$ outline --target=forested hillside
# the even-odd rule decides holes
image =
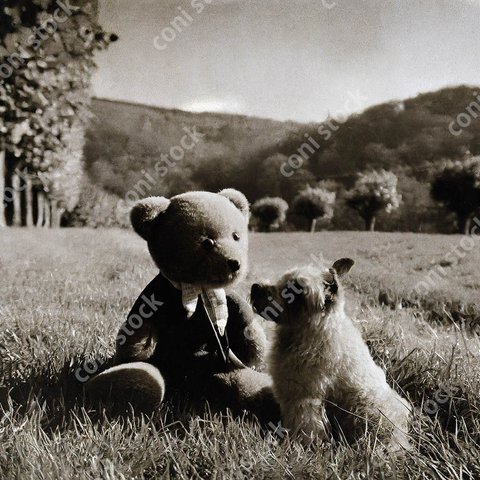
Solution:
[[[323,180],[341,195],[343,189],[350,186],[357,173],[371,168],[393,170],[399,178],[399,190],[403,197],[403,205],[398,211],[381,221],[383,229],[435,231],[450,231],[452,222],[445,211],[431,200],[429,195],[431,175],[435,168],[446,159],[462,158],[469,152],[474,155],[480,154],[480,122],[470,113],[480,110],[477,89],[463,86],[420,95],[415,98],[387,103],[372,107],[341,122],[331,118],[321,124],[302,124],[234,115],[210,113],[192,113],[97,99],[92,103],[95,116],[88,134],[85,153],[87,169],[90,179],[114,194],[123,197],[148,175],[152,179],[146,195],[157,194],[170,195],[192,188],[215,190],[229,185],[243,190],[252,202],[264,196],[280,196],[289,202],[303,186]],[[331,228],[360,228],[359,220],[339,203]],[[181,139],[188,132],[200,132],[192,149],[181,148]],[[464,114],[463,122],[469,111],[470,115],[469,127],[461,129],[457,122],[458,114]],[[287,163],[290,155],[297,155],[291,162],[292,167]],[[477,104],[477,110],[472,110],[472,102]]]
[[[95,114],[89,133],[85,153],[87,170],[92,179],[113,193],[123,196],[144,176],[143,171],[153,175],[158,182],[153,193],[170,195],[198,185],[201,188],[217,188],[211,182],[229,182],[232,176],[241,176],[247,161],[258,158],[258,153],[273,149],[292,134],[302,130],[302,125],[291,122],[284,122],[242,116],[212,113],[194,113],[98,99],[93,99],[93,110]],[[190,149],[182,148],[181,139],[188,132],[198,134],[198,142]],[[154,168],[157,164],[166,167],[167,171]],[[161,154],[169,154],[169,160],[162,160]],[[169,152],[174,147],[174,153],[175,159]]]

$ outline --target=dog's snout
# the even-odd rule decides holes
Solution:
[[[257,283],[254,283],[251,287],[251,296],[254,297],[258,296],[261,293],[262,289],[261,285]]]
[[[229,259],[227,262],[228,266],[232,272],[236,272],[241,269],[240,268],[241,266],[239,261],[234,259]]]

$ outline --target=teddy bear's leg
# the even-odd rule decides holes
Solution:
[[[264,362],[267,348],[267,340],[266,335],[260,323],[256,317],[250,305],[239,297],[232,294],[227,297],[227,302],[229,313],[229,319],[227,325],[227,333],[231,349],[240,360],[246,365],[252,367],[259,367]]]
[[[235,369],[229,372],[207,375],[193,379],[189,382],[190,388],[195,389],[195,394],[208,402],[211,408],[222,411],[229,409],[236,415],[241,415],[246,412],[255,415],[263,424],[268,425],[271,421],[276,425],[280,420],[280,408],[274,397],[272,387],[272,380],[269,375],[249,368]]]
[[[114,366],[99,374],[88,382],[85,387],[87,396],[94,403],[102,402],[100,403],[113,407],[113,411],[124,411],[128,410],[130,405],[133,406],[135,412],[151,413],[159,407],[165,395],[165,382],[159,370],[153,365],[143,362],[133,362]]]

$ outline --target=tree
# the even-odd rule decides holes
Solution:
[[[470,230],[472,216],[480,206],[480,157],[472,157],[461,161],[448,161],[443,167],[440,172],[436,175],[431,187],[431,194],[433,199],[442,203],[450,210],[457,215],[457,219],[458,229],[460,233],[469,234]]]
[[[0,146],[0,228],[5,227],[6,223],[4,203],[5,179],[5,152]]]
[[[63,183],[52,184],[52,174],[59,169],[66,171],[79,170],[66,165],[71,161],[78,164],[78,151],[73,157],[64,153],[73,150],[70,133],[76,122],[85,123],[89,116],[89,96],[90,78],[95,68],[93,57],[95,51],[106,47],[117,38],[104,32],[96,20],[96,2],[80,0],[75,6],[53,0],[19,0],[0,7],[0,62],[2,66],[0,88],[0,142],[5,158],[4,166],[5,178],[13,191],[13,202],[8,206],[14,223],[30,225],[34,223],[34,211],[37,217],[36,225],[40,225],[52,217],[58,218],[57,199],[49,196],[54,192],[58,193]],[[5,188],[0,193],[5,198]],[[70,193],[64,189],[64,197]]]
[[[245,183],[250,184],[252,189],[249,192],[253,199],[257,199],[267,196],[275,197],[280,196],[286,201],[290,203],[299,191],[309,184],[315,182],[315,177],[304,167],[293,170],[288,163],[289,157],[281,153],[276,153],[265,158],[261,156],[254,161],[249,169],[245,171]],[[285,169],[292,176],[286,176],[282,173]]]
[[[389,213],[399,207],[401,200],[401,196],[397,191],[397,187],[398,179],[393,172],[382,170],[378,172],[374,171],[359,174],[357,179],[352,189],[345,193],[346,204],[352,209],[356,210],[365,223],[366,230],[374,232],[377,215],[382,211]]]
[[[93,228],[104,227],[120,227],[125,228],[130,226],[129,212],[131,208],[124,199],[107,191],[100,186],[90,181],[85,175],[81,181],[82,186],[80,194],[80,200],[73,211],[67,211],[63,219],[66,226],[77,227],[89,227]]]
[[[327,220],[331,220],[333,217],[333,209],[336,198],[336,194],[320,187],[313,188],[308,186],[293,199],[292,209],[298,216],[303,217],[310,222],[310,231],[314,233],[318,219]]]
[[[288,209],[288,205],[286,201],[279,197],[266,197],[257,201],[251,206],[251,211],[256,220],[260,231],[269,232],[274,228],[278,228],[286,219],[286,213]]]
[[[80,195],[81,184],[80,180],[84,174],[83,169],[82,155],[84,143],[84,128],[79,120],[73,121],[70,131],[64,134],[66,146],[58,151],[59,158],[68,159],[68,161],[59,161],[57,168],[41,176],[44,186],[48,188],[51,206],[50,206],[52,215],[51,220],[51,226],[55,227],[59,227],[64,213],[73,211],[79,201]]]

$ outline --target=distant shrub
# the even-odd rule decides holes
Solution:
[[[431,194],[433,199],[444,204],[446,208],[455,213],[457,217],[457,224],[459,232],[466,234],[470,233],[470,227],[472,218],[474,214],[480,207],[480,157],[473,157],[462,161],[448,161],[436,176],[431,187]]]
[[[311,188],[309,185],[294,198],[292,205],[292,210],[297,216],[302,217],[309,221],[311,232],[315,231],[316,225],[318,220],[330,221],[333,217],[333,209],[336,198],[336,194],[320,187]]]
[[[251,207],[251,211],[259,231],[267,232],[279,227],[279,226],[285,222],[288,205],[286,201],[279,197],[265,197],[255,202]]]
[[[80,227],[90,227],[94,228],[103,227],[117,227],[126,228],[130,226],[129,215],[128,209],[124,207],[125,204],[120,197],[104,190],[99,186],[86,181],[83,184],[78,204],[76,208],[70,213],[65,216],[63,223],[65,226]]]
[[[397,192],[397,187],[398,179],[393,172],[382,170],[380,172],[374,171],[359,174],[354,186],[345,195],[346,204],[351,208],[356,211],[364,221],[366,230],[374,231],[377,215],[382,211],[389,213],[394,210],[399,208],[402,196]]]

